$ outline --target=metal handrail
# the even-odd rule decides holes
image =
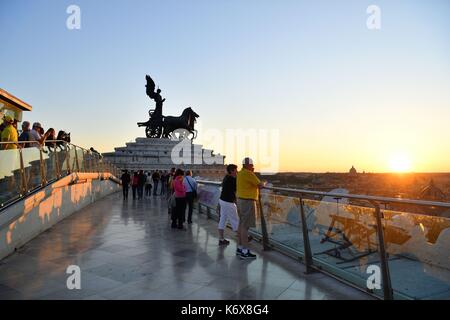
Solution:
[[[65,141],[66,140],[46,140],[42,143],[41,143],[38,141],[33,140],[31,141],[1,141],[0,144],[14,144],[19,145],[33,143],[40,145],[42,147],[44,147],[46,142],[47,143],[50,142],[54,143],[61,142],[64,144],[69,144],[76,147],[84,150],[89,152],[90,153],[95,153],[90,150],[83,147],[77,145],[73,143]]]
[[[407,199],[402,199],[386,197],[370,196],[350,194],[334,193],[291,188],[275,187],[267,187],[265,186],[260,189],[293,193],[297,194],[300,201],[300,216],[302,223],[302,231],[304,251],[303,255],[306,268],[306,273],[312,272],[312,268],[322,270],[314,266],[309,239],[306,217],[304,211],[304,201],[303,197],[307,195],[324,196],[362,200],[366,201],[373,205],[375,210],[374,214],[376,221],[375,227],[376,227],[379,246],[380,261],[383,285],[383,296],[385,300],[391,300],[394,298],[391,278],[389,268],[388,255],[386,250],[386,246],[384,234],[384,228],[382,224],[383,213],[380,208],[380,204],[391,203],[409,204],[434,207],[446,208],[450,208],[450,203],[442,202]],[[264,233],[265,219],[261,204],[261,193],[259,193],[259,206],[262,231],[262,240],[264,249],[269,246],[269,238],[266,231]],[[208,185],[221,186],[221,182],[203,180],[199,179],[197,183]]]
[[[280,191],[296,193],[303,195],[314,195],[336,197],[353,199],[371,201],[376,201],[382,203],[389,203],[408,204],[428,206],[438,207],[445,208],[450,208],[450,203],[446,202],[441,202],[422,200],[407,199],[403,199],[388,197],[361,195],[351,194],[335,193],[319,191],[301,189],[278,187],[265,187],[260,188],[263,189],[276,191]],[[222,184],[219,182],[209,181],[203,180],[196,180],[201,183],[220,186]]]

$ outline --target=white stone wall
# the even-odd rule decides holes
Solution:
[[[62,186],[60,180],[54,183],[26,198],[10,206],[0,214],[0,260],[12,253],[18,248],[71,214],[102,198],[121,189],[120,185],[110,180],[88,180],[80,183]]]

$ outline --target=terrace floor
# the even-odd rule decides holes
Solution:
[[[194,212],[194,224],[185,226],[185,230],[171,229],[165,199],[159,196],[138,200],[123,200],[120,192],[105,198],[63,220],[25,245],[15,253],[0,261],[0,299],[202,299],[231,299],[235,300],[258,299],[292,299],[296,300],[311,299],[371,299],[371,297],[328,276],[320,273],[305,275],[303,264],[276,251],[263,251],[260,243],[251,243],[251,249],[259,257],[252,261],[244,261],[235,256],[236,244],[231,230],[226,231],[231,243],[228,247],[218,247],[217,222]],[[66,272],[68,265],[78,265],[81,271],[81,290],[68,290],[66,283],[69,276]]]

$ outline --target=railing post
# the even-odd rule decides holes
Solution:
[[[55,162],[54,160],[55,164],[55,170],[57,178],[60,178],[61,176],[61,174],[59,166],[58,151],[57,153],[56,148],[55,146],[54,153],[53,151]],[[50,153],[50,148],[49,151]]]
[[[267,228],[265,218],[263,212],[261,198],[261,194],[259,191],[258,196],[258,206],[260,217],[261,226],[262,236],[263,250],[268,251],[266,250],[270,250],[269,241],[269,237],[267,232]]]
[[[21,191],[22,195],[24,195],[29,192],[28,191],[27,183],[25,175],[25,170],[24,165],[22,151],[22,149],[19,145],[19,149],[20,167],[20,173],[22,182],[21,185]]]
[[[304,206],[303,197],[301,196],[299,197],[300,203],[300,215],[302,223],[302,231],[304,246],[304,258],[306,269],[306,274],[308,274],[314,272],[314,271],[313,267],[312,269],[313,263],[311,248],[309,238],[307,223],[306,217],[304,211]]]
[[[383,286],[383,294],[385,300],[393,300],[393,292],[390,275],[388,261],[385,248],[384,233],[382,222],[382,215],[379,204],[377,202],[371,201],[371,202],[375,207],[375,211],[377,230],[378,239],[380,251],[381,266]]]
[[[40,168],[41,182],[41,186],[43,186],[47,184],[47,182],[45,168],[43,156],[43,153],[42,148],[39,144],[40,162]]]
[[[67,174],[70,174],[72,171],[70,167],[70,152],[69,154],[68,144],[66,143],[64,143],[65,147],[66,155],[66,162],[67,170]]]
[[[76,167],[76,172],[79,172],[80,170],[79,165],[77,152],[77,148],[74,146],[75,157]]]

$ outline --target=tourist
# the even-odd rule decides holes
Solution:
[[[173,180],[175,173],[175,168],[171,168],[170,172],[167,179],[167,191],[168,209],[168,213],[171,217],[172,213],[172,208],[170,204],[170,200],[173,193],[174,193],[173,186]]]
[[[103,157],[103,155],[101,154],[96,150],[92,147],[88,150],[90,150],[92,154],[98,156],[101,160]],[[61,139],[59,138],[59,134],[58,136],[58,140],[63,140],[66,141],[66,140],[61,138]],[[70,132],[69,134],[69,141],[66,142],[70,142]],[[65,134],[65,132],[62,133]],[[61,134],[61,131],[60,132]]]
[[[18,140],[18,141],[23,142],[30,141],[32,140],[30,134],[30,122],[26,121],[23,121],[21,126],[22,128],[22,132],[19,137]],[[32,147],[32,144],[30,143],[23,143],[22,146],[23,148],[27,148]]]
[[[173,186],[176,205],[173,211],[172,218],[172,228],[183,229],[183,226],[186,207],[186,188],[184,184],[184,173],[182,169],[177,169],[173,181]]]
[[[163,171],[161,174],[161,181],[160,179],[161,184],[161,188],[160,195],[162,195],[166,194],[167,190],[166,191],[167,185],[168,176],[166,171]]]
[[[135,172],[134,172],[132,180],[132,186],[133,200],[137,199],[136,198],[136,195],[139,183],[139,175],[137,171]]]
[[[227,173],[222,182],[222,189],[221,194],[219,199],[220,213],[220,217],[218,226],[219,236],[219,245],[228,245],[230,242],[224,238],[224,230],[227,222],[231,223],[232,230],[237,233],[238,248],[236,252],[239,256],[241,253],[241,243],[239,227],[239,219],[237,211],[236,200],[236,185],[237,165],[231,164],[226,167]]]
[[[44,130],[39,122],[35,122],[33,125],[32,129],[30,132],[30,136],[31,140],[29,141],[37,141],[40,145],[44,144],[44,143],[47,138],[48,137],[44,134]],[[37,144],[36,147],[39,147]]]
[[[239,231],[241,240],[237,250],[237,255],[243,259],[255,259],[257,256],[251,253],[248,247],[248,228],[256,226],[256,216],[257,204],[259,193],[259,188],[265,185],[261,182],[254,173],[254,166],[251,158],[246,157],[243,161],[243,169],[237,173],[237,202],[239,217]]]
[[[157,191],[160,178],[160,175],[158,170],[157,170],[153,173],[152,177],[153,183],[153,196],[155,196],[157,195]]]
[[[56,142],[54,142],[55,139],[56,141],[56,134],[55,129],[51,128],[50,129],[49,128],[45,134],[46,138],[46,140],[52,141],[53,142],[45,142],[45,146],[47,147],[49,151],[52,151],[51,148],[55,149],[56,152]]]
[[[125,170],[121,177],[123,192],[123,197],[124,199],[128,199],[129,183],[130,185],[131,178],[129,172],[128,174],[128,170]]]
[[[173,192],[173,179],[175,175],[176,168],[171,168],[167,181],[167,188],[169,192],[168,193],[170,196]]]
[[[10,142],[12,143],[3,144],[2,147],[3,150],[16,149],[17,149],[18,135],[18,133],[15,127],[13,126],[14,120],[11,116],[7,115],[2,119],[4,120],[5,126],[1,133],[1,141],[4,142]]]
[[[144,173],[143,170],[140,170],[139,173],[138,190],[138,198],[139,200],[143,198],[144,192],[144,188],[146,181],[147,177]]]
[[[192,178],[192,174],[191,170],[187,170],[185,176],[184,180],[184,184],[186,189],[186,201],[188,209],[188,224],[192,224],[193,203],[197,193],[197,182]]]
[[[146,197],[151,196],[152,185],[151,183],[152,177],[151,179],[151,174],[152,173],[148,172],[146,177],[145,188],[145,195],[148,196]]]

